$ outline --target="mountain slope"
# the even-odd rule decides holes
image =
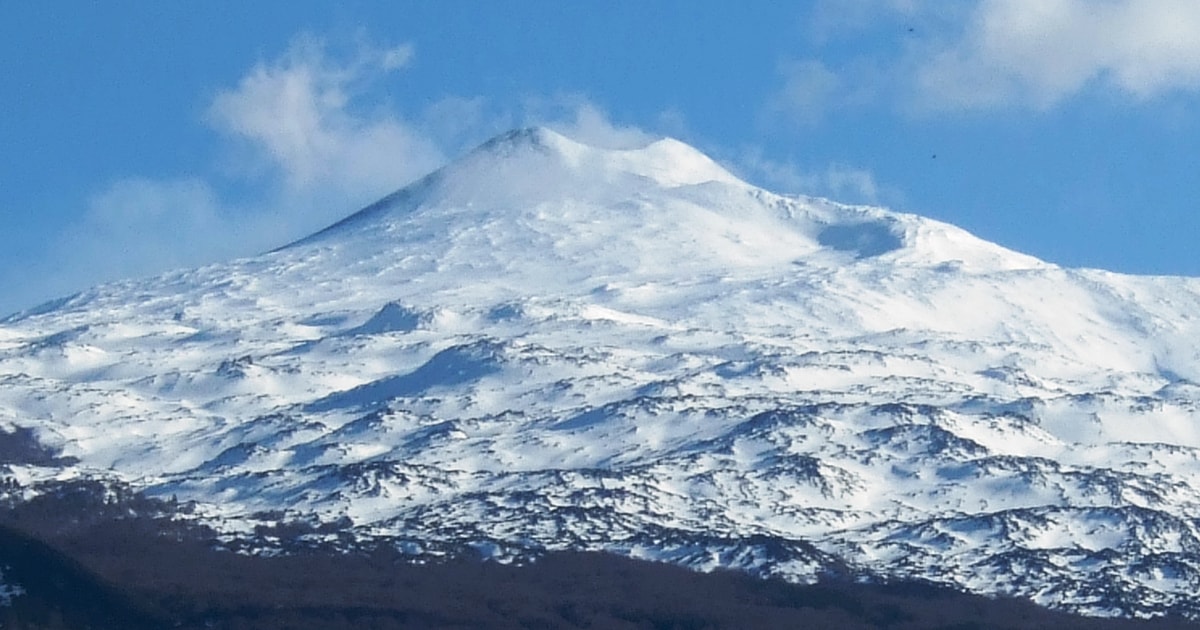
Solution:
[[[555,549],[607,550],[704,569],[734,567],[806,582],[824,574],[924,578],[983,593],[1013,594],[1065,609],[1103,615],[1199,614],[1190,597],[1200,585],[1200,428],[1195,407],[1200,388],[1200,281],[1060,268],[988,243],[948,224],[880,209],[781,196],[745,184],[693,149],[670,139],[625,152],[588,147],[541,128],[512,132],[318,234],[263,256],[104,286],[7,318],[0,327],[0,429],[39,440],[9,464],[11,482],[31,494],[46,480],[111,473],[152,493],[198,502],[198,513],[231,538],[252,537],[255,526],[301,521],[315,540],[349,529],[359,540],[388,539],[414,554],[452,554],[468,548],[505,559]]]

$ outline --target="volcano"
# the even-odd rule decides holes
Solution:
[[[384,542],[416,557],[473,554],[509,561],[552,551],[603,551],[706,570],[729,567],[804,583],[832,575],[862,580],[918,579],[983,594],[1020,596],[1054,608],[1101,616],[1200,615],[1200,316],[1200,280],[1063,268],[982,240],[955,226],[910,214],[775,193],[747,184],[692,147],[670,138],[623,151],[589,146],[544,128],[512,131],[319,233],[260,256],[97,287],[0,320],[0,451],[10,492],[28,498],[65,479],[117,479],[148,495],[191,502],[191,517],[248,546],[273,544],[255,533],[284,521],[305,524],[308,540]]]

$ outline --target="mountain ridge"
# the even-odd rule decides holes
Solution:
[[[113,475],[152,495],[196,502],[195,516],[233,542],[286,516],[312,524],[314,537],[384,540],[419,557],[473,551],[504,560],[555,550],[603,550],[702,569],[731,568],[803,582],[831,572],[857,579],[924,579],[979,593],[1014,595],[1070,611],[1104,615],[1200,614],[1189,596],[1200,582],[1200,432],[1196,394],[1200,371],[1200,280],[1064,269],[983,241],[954,226],[889,210],[774,194],[742,182],[692,148],[670,139],[620,151],[588,147],[547,130],[514,131],[312,237],[257,257],[101,286],[0,321],[0,430],[34,437],[45,461],[5,461],[5,474],[28,494],[64,478]]]

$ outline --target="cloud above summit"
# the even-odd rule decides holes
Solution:
[[[38,271],[45,281],[39,285],[23,284],[32,301],[98,282],[209,262],[271,249],[319,228],[439,166],[446,158],[436,133],[427,133],[423,122],[408,119],[372,98],[381,84],[413,62],[413,45],[377,46],[359,38],[348,53],[336,54],[325,39],[301,34],[279,57],[259,62],[231,86],[216,91],[202,120],[222,137],[219,161],[201,172],[162,177],[128,175],[89,195],[83,214],[51,243],[53,265]],[[435,102],[425,114],[432,117],[442,105]]]
[[[433,169],[445,160],[440,148],[412,124],[386,109],[363,109],[359,100],[371,87],[409,64],[415,53],[411,43],[386,48],[362,44],[346,59],[332,58],[325,42],[308,34],[297,38],[279,59],[259,63],[232,88],[219,91],[208,109],[208,122],[250,150],[250,160],[277,170],[287,188],[301,192],[322,186],[381,192]]]
[[[100,282],[260,253],[311,233],[446,163],[447,158],[517,125],[546,125],[589,144],[613,148],[643,145],[656,138],[636,127],[614,123],[603,109],[581,94],[528,98],[518,109],[498,110],[483,97],[449,96],[429,101],[421,110],[405,112],[388,97],[418,57],[413,44],[378,45],[361,36],[348,43],[302,33],[278,56],[257,61],[237,80],[213,91],[199,122],[216,133],[218,159],[196,172],[162,176],[131,174],[89,194],[82,212],[47,246],[51,254],[34,272],[42,279],[36,285],[14,279],[14,270],[0,270],[0,279],[17,289],[6,296],[12,304],[25,306]]]

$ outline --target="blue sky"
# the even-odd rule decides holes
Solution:
[[[1062,265],[1099,267],[1133,273],[1199,275],[1200,195],[1200,3],[1189,0],[838,0],[792,3],[600,2],[228,2],[73,1],[0,3],[0,312],[8,312],[100,282],[257,253],[329,224],[509,127],[546,123],[588,142],[618,145],[666,134],[694,144],[751,182],[779,191],[878,204],[955,223],[987,239]]]

